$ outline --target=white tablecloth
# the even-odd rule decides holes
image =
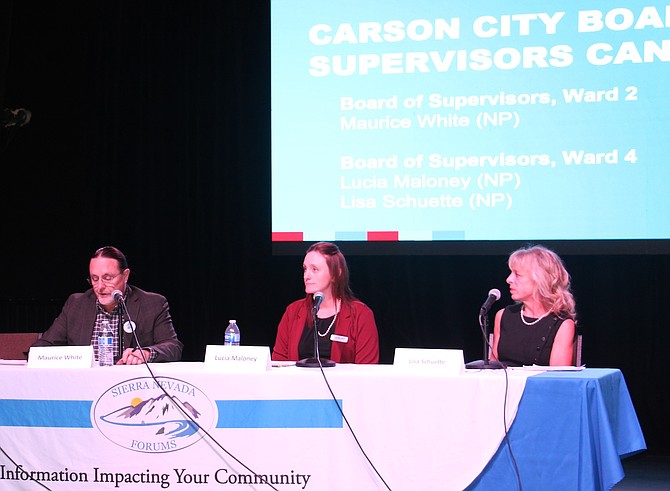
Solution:
[[[151,364],[163,387],[189,410],[203,430],[196,431],[155,384],[144,366],[79,369],[40,369],[12,366],[0,366],[0,444],[12,459],[22,466],[19,471],[5,456],[0,456],[0,485],[10,483],[10,489],[39,489],[22,471],[34,471],[51,490],[106,489],[224,489],[233,485],[234,489],[391,490],[456,490],[465,488],[479,474],[497,450],[514,418],[529,373],[494,371],[471,372],[456,376],[402,372],[398,367],[341,365],[325,369],[327,380],[347,419],[342,418],[319,369],[288,367],[274,368],[265,373],[227,374],[210,371],[201,363]],[[347,420],[362,448],[362,452],[348,427]]]

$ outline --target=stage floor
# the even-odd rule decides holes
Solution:
[[[654,455],[647,452],[643,452],[639,454],[622,460],[622,463],[625,470],[625,478],[613,488],[613,491],[665,491],[670,490],[670,456],[666,455]]]

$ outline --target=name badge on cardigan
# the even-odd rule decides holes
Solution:
[[[331,334],[330,340],[334,342],[347,343],[348,341],[348,337],[346,336],[339,335],[333,334],[332,336]]]

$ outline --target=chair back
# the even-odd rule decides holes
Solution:
[[[578,333],[575,340],[573,350],[573,365],[577,367],[582,366],[582,335]]]
[[[27,360],[27,353],[30,347],[35,341],[41,337],[41,333],[36,333],[0,333],[0,359],[11,360]]]

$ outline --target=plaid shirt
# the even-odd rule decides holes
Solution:
[[[122,306],[118,304],[111,313],[106,311],[96,298],[96,304],[97,312],[96,319],[92,335],[91,344],[93,346],[95,359],[98,360],[98,338],[101,334],[103,321],[107,320],[114,333],[118,333],[113,337],[114,357],[114,362],[118,361],[119,346],[119,342],[122,342],[123,335],[119,336],[119,325],[123,320]],[[143,347],[143,350],[149,351],[149,356],[146,361],[150,362],[154,361],[157,356],[157,352],[152,347]],[[129,293],[131,290],[128,286],[126,293]],[[121,346],[121,352],[125,347]]]

